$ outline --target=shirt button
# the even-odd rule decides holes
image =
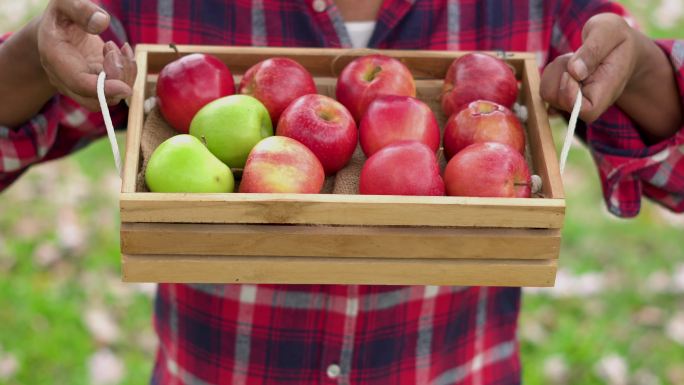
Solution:
[[[327,6],[326,0],[313,0],[312,5],[314,11],[319,12],[323,12],[326,10]]]
[[[332,379],[333,379],[337,378],[340,374],[341,373],[341,369],[339,365],[335,364],[332,364],[327,367],[327,371],[326,372],[328,377]]]

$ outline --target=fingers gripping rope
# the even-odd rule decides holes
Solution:
[[[97,83],[97,93],[100,106],[111,147],[115,163],[119,176],[122,177],[121,158],[118,145],[110,115],[108,108],[104,91],[104,86],[106,75],[103,70],[99,75]]]

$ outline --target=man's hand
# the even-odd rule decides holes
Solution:
[[[19,127],[37,114],[49,99],[59,92],[72,98],[84,106],[94,111],[99,109],[96,96],[97,76],[102,69],[106,71],[108,79],[105,84],[105,93],[109,98],[108,103],[113,106],[132,93],[131,89],[137,72],[131,47],[125,44],[121,49],[111,42],[105,44],[98,35],[109,26],[110,16],[88,0],[51,0],[45,12],[26,26],[13,34],[0,47],[0,126]]]
[[[112,42],[105,43],[98,35],[109,27],[110,17],[106,12],[88,0],[52,0],[38,21],[37,30],[37,45],[41,63],[50,83],[61,93],[70,97],[85,107],[94,111],[99,110],[96,91],[97,76],[104,68],[108,79],[105,83],[105,93],[108,97],[108,103],[113,106],[130,95],[137,70],[132,49],[127,43],[121,49]]]
[[[567,54],[557,58],[544,69],[541,85],[541,95],[552,107],[565,111],[571,111],[580,86],[584,97],[580,114],[581,119],[589,123],[594,121],[613,105],[619,106],[642,128],[644,137],[654,142],[668,137],[681,127],[682,121],[681,105],[672,67],[664,53],[648,38],[630,27],[621,16],[613,14],[599,14],[588,20],[582,31],[583,45],[573,54]]]

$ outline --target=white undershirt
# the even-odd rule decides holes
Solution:
[[[362,22],[345,22],[346,27],[352,43],[353,48],[365,48],[367,47],[375,27],[376,21],[364,21]]]

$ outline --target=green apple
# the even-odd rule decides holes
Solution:
[[[196,114],[191,123],[189,133],[205,142],[209,150],[222,161],[231,168],[243,168],[247,158],[252,148],[265,137],[273,136],[273,128],[269,113],[265,106],[255,98],[247,95],[232,95],[215,100],[206,105]]]
[[[230,168],[213,155],[203,144],[200,140],[190,135],[183,134],[171,137],[162,143],[155,149],[150,158],[145,173],[145,180],[150,191],[155,192],[219,193],[234,192],[234,179]]]

